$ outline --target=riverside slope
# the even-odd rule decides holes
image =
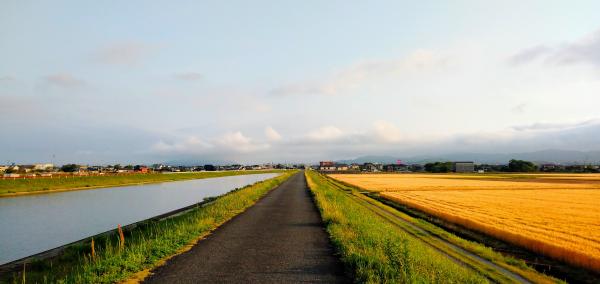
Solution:
[[[343,267],[334,254],[317,209],[310,196],[303,172],[295,175],[268,194],[245,212],[226,223],[187,252],[175,257],[162,266],[153,271],[151,276],[146,279],[145,283],[207,283],[222,282],[232,283],[328,282],[344,283],[350,281],[343,275]]]

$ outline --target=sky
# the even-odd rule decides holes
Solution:
[[[265,162],[309,162],[372,155],[392,155],[398,157],[458,152],[509,153],[554,149],[575,150],[600,150],[600,7],[599,1],[203,1],[0,1],[0,164],[41,162],[98,164],[178,161],[260,163]]]

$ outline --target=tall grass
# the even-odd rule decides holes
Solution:
[[[105,176],[77,176],[29,179],[0,179],[0,196],[5,195],[11,195],[16,193],[29,192],[41,192],[53,190],[74,189],[80,189],[123,185],[145,183],[172,181],[218,177],[261,173],[280,172],[279,170],[272,170],[270,171],[235,171],[213,172],[182,173],[172,174],[162,174],[158,173],[150,174],[136,174]]]
[[[108,237],[102,237],[95,240],[94,258],[92,255],[91,242],[78,245],[69,248],[59,257],[55,259],[34,262],[27,266],[27,283],[113,283],[125,280],[137,272],[153,268],[166,258],[175,254],[183,248],[208,234],[217,227],[254,204],[258,199],[290,177],[295,172],[286,172],[281,175],[228,193],[216,199],[204,207],[199,207],[186,213],[167,219],[142,225],[129,231],[123,231]],[[20,280],[24,273],[17,273],[4,280],[15,283]]]
[[[345,193],[327,183],[324,177],[312,171],[306,171],[309,186],[313,194],[333,243],[338,251],[347,270],[354,278],[356,282],[377,283],[486,283],[488,279],[475,272],[459,265],[442,254],[407,234],[378,215],[357,203]]]

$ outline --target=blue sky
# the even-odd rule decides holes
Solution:
[[[91,163],[148,162],[188,159],[203,161],[274,162],[301,162],[379,154],[402,156],[456,152],[518,152],[552,148],[599,151],[600,59],[600,4],[596,1],[457,1],[301,1],[176,1],[98,1],[94,2],[68,1],[1,1],[0,6],[0,119],[3,123],[0,142],[0,163],[65,162]]]

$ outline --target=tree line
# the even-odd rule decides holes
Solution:
[[[489,171],[506,172],[534,172],[538,171],[538,167],[532,162],[523,160],[511,159],[507,165],[480,165],[476,166],[476,170],[479,169],[484,169]],[[424,167],[425,171],[433,173],[447,173],[453,171],[453,162],[435,162],[431,163],[427,163]]]

